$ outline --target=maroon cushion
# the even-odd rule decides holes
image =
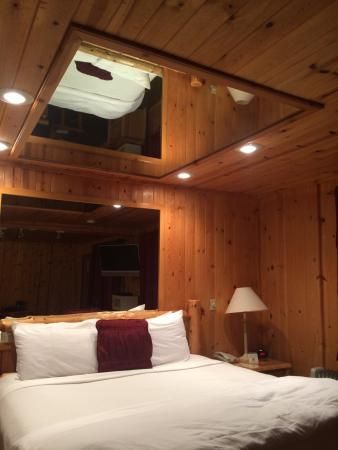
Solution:
[[[146,320],[124,319],[118,319],[116,320],[98,320],[96,326],[98,331],[97,346],[98,372],[102,372],[135,369],[140,369],[151,368],[152,342],[148,329],[148,324]]]
[[[77,70],[82,73],[91,76],[107,81],[113,80],[113,78],[110,72],[93,65],[92,63],[79,61],[75,61],[76,67]]]

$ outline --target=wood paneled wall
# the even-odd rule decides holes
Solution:
[[[18,301],[24,301],[27,305],[26,314],[49,314],[58,313],[79,308],[81,300],[82,256],[91,251],[87,244],[76,244],[46,241],[37,242],[21,240],[0,240],[0,308],[13,306]]]
[[[274,357],[291,360],[296,374],[308,375],[311,367],[322,366],[338,370],[338,364],[336,360],[338,348],[337,250],[336,245],[336,218],[334,188],[338,185],[338,181],[319,185],[313,184],[268,195],[262,198],[260,205],[261,267],[261,289],[263,298],[269,307],[270,318],[262,321],[265,342]]]
[[[4,164],[0,169],[0,188],[4,192],[10,192],[24,195],[49,196],[60,199],[79,200],[110,204],[117,200],[126,205],[160,209],[160,252],[159,307],[165,309],[182,308],[187,299],[196,298],[201,299],[203,310],[202,326],[203,340],[203,353],[209,354],[215,349],[238,353],[242,353],[242,331],[240,317],[224,317],[225,307],[231,296],[235,286],[246,284],[258,289],[259,273],[259,262],[257,202],[244,195],[216,193],[152,184],[137,184],[115,178],[107,179],[92,179],[30,169],[24,169]],[[217,311],[209,311],[209,298],[217,298]]]

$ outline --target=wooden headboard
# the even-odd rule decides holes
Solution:
[[[30,316],[19,318],[8,318],[0,320],[0,331],[10,334],[12,334],[12,326],[14,322],[27,323],[45,323],[70,322],[79,322],[90,319],[104,319],[108,320],[117,319],[147,319],[159,316],[168,311],[152,310],[143,310],[145,311],[105,312],[99,312],[83,313],[63,315],[35,316]],[[200,302],[197,300],[187,300],[186,307],[184,313],[184,319],[191,353],[200,354]],[[0,375],[3,373],[14,372],[16,367],[16,355],[14,342],[0,342]]]

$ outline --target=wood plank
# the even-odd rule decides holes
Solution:
[[[338,175],[336,181],[325,183],[321,186],[320,193],[321,215],[321,225],[322,261],[323,271],[322,275],[323,289],[323,317],[325,353],[324,364],[327,369],[338,370],[337,352],[338,344],[338,331],[335,318],[338,317],[337,287],[338,283],[336,235],[337,228],[336,219],[336,209],[334,192],[338,184]]]
[[[121,0],[81,0],[77,10],[73,17],[73,21],[77,23],[102,30],[106,28],[116,13],[121,4]]]
[[[335,31],[337,25],[335,18],[338,12],[338,3],[336,1],[329,6],[319,11],[319,13],[279,41],[272,47],[263,52],[254,60],[235,73],[239,75],[260,81],[262,74],[262,62],[264,66],[264,70],[263,79],[270,70],[274,70],[288,58],[290,53],[289,49],[292,48],[295,53],[302,52],[303,56],[311,52],[312,47],[308,45],[310,35],[312,40],[319,40],[330,31],[337,37],[337,30]],[[297,74],[299,67],[293,66],[293,74]],[[312,98],[312,92],[309,91],[308,96]],[[298,83],[301,88],[301,83]],[[325,48],[323,52],[325,55]],[[323,87],[325,90],[325,83]]]
[[[218,0],[211,2],[205,2],[196,13],[191,16],[189,20],[185,23],[165,46],[165,50],[169,52],[183,57],[187,57],[191,54],[193,49],[196,49],[202,45],[209,37],[213,35],[216,30],[222,26],[228,21],[232,20],[233,15],[237,13],[242,6],[247,3],[247,0],[237,0],[230,3],[226,3],[222,0]]]
[[[274,48],[275,44],[298,28],[303,24],[318,14],[318,2],[315,0],[306,1],[300,0],[292,0],[286,4],[279,10],[274,13],[267,21],[262,21],[261,25],[252,34],[235,46],[223,57],[213,65],[222,70],[237,73],[251,62],[259,57],[268,49]],[[325,0],[321,2],[321,8],[324,9],[335,1],[333,0]]]
[[[164,48],[168,41],[179,31],[181,27],[205,2],[205,0],[196,0],[193,2],[185,0],[166,0],[156,12],[143,27],[136,37],[136,40],[144,44],[151,45],[155,35],[156,37],[156,48]]]
[[[26,42],[25,50],[20,59],[20,65],[13,81],[13,86],[28,92],[34,97],[36,96],[40,87],[53,60],[55,53],[63,38],[64,34],[79,3],[79,0],[61,0],[57,2],[47,0],[40,3],[34,20],[31,26],[29,35]],[[36,106],[34,103],[32,107],[26,106],[16,107],[12,105],[7,106],[3,117],[0,124],[0,133],[3,139],[12,144],[15,140],[28,112]]]
[[[145,2],[135,1],[133,6],[129,12],[128,16],[121,26],[117,29],[115,34],[128,39],[134,40],[144,27],[151,18],[156,12],[163,2],[162,0],[148,0]],[[97,27],[99,29],[101,28]]]
[[[270,17],[286,5],[288,2],[284,0],[279,0],[271,2],[266,0],[262,0],[253,6],[252,2],[248,2],[234,14],[230,16],[230,19],[224,24],[207,40],[198,48],[189,55],[190,59],[205,65],[211,66],[223,57],[240,42],[251,35],[262,23],[269,20]]]
[[[2,60],[2,65],[0,75],[0,86],[3,88],[8,87],[12,87],[20,64],[20,60],[23,54],[30,30],[31,23],[34,19],[36,13],[39,0],[27,2],[22,1],[14,3],[8,1],[0,2],[0,15],[1,19],[0,36],[0,52]],[[7,105],[0,102],[0,124]],[[15,29],[20,30],[20,32],[12,33]]]

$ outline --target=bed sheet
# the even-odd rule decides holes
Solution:
[[[19,381],[15,375],[3,376],[0,381],[0,429],[2,434],[4,450],[90,450],[116,449],[135,450],[170,449],[191,450],[214,449],[244,450],[253,449],[303,449],[322,448],[326,450],[336,450],[338,425],[338,385],[335,380],[294,377],[276,378],[192,354],[189,361],[168,364],[145,370],[106,373],[27,381]]]

